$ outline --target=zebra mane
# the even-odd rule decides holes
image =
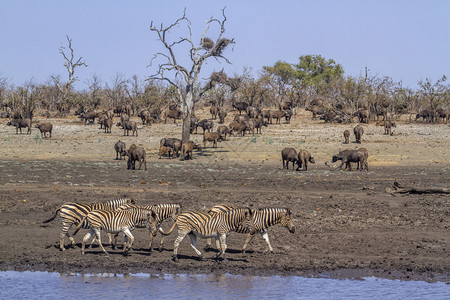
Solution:
[[[92,208],[90,209],[112,209],[114,210],[124,205],[130,205],[134,204],[134,200],[130,198],[117,198],[119,199],[110,200],[103,202],[99,202],[91,204],[88,205]]]
[[[251,214],[253,214],[254,211],[251,208],[247,207],[235,207],[226,211],[221,212],[217,212],[217,214],[231,214],[229,213],[234,212],[246,210]]]
[[[181,210],[181,205],[179,204],[167,204],[145,205],[146,206],[131,204],[123,204],[118,207],[117,210],[140,209],[149,210],[153,211],[156,215],[156,220],[158,224],[159,224],[168,218],[171,218],[175,220],[178,215],[180,214]]]
[[[292,212],[293,211],[289,208],[279,207],[262,207],[264,208],[259,208],[255,211],[262,211],[260,212],[271,210],[278,212],[283,213],[291,214]]]
[[[112,200],[109,200],[104,203],[112,204],[119,203],[125,202],[124,203],[136,204],[135,203],[134,199],[133,199],[126,197],[124,198],[120,198]]]

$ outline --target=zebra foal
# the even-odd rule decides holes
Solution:
[[[83,238],[81,250],[84,255],[85,244],[94,233],[98,243],[104,253],[108,256],[108,252],[103,247],[101,240],[100,230],[104,230],[108,233],[118,233],[123,232],[125,236],[123,250],[124,254],[127,254],[129,249],[131,249],[134,239],[134,238],[131,232],[136,226],[136,224],[146,224],[145,226],[149,229],[151,234],[157,234],[156,221],[157,216],[153,210],[132,207],[128,209],[119,211],[101,210],[95,210],[88,213],[85,218],[89,225],[89,231]],[[81,228],[81,222],[77,227],[76,232]]]
[[[48,223],[55,219],[59,212],[60,219],[63,225],[62,230],[60,234],[60,250],[63,251],[65,250],[64,243],[64,236],[68,237],[71,243],[71,247],[75,245],[75,241],[73,237],[69,232],[69,230],[73,225],[77,225],[81,224],[81,228],[89,228],[86,222],[82,223],[82,221],[89,212],[91,211],[100,209],[105,210],[114,210],[123,205],[128,204],[135,204],[134,200],[127,198],[121,198],[117,199],[108,201],[101,203],[86,204],[80,203],[66,203],[61,206],[56,210],[54,214],[50,219],[43,221],[43,223]]]
[[[178,247],[187,234],[190,238],[190,243],[192,247],[196,252],[200,259],[204,259],[201,252],[197,249],[197,237],[208,238],[215,237],[217,245],[220,239],[220,249],[215,258],[222,256],[224,261],[226,261],[225,251],[227,250],[226,239],[227,235],[232,231],[236,230],[240,226],[242,226],[251,232],[254,232],[253,219],[253,211],[249,208],[237,208],[226,212],[213,215],[200,212],[195,212],[191,211],[182,213],[178,216],[176,221],[168,232],[166,233],[159,229],[160,232],[164,235],[169,235],[178,226],[178,235],[174,243],[173,261],[178,262]]]
[[[282,226],[287,228],[291,233],[295,233],[295,227],[292,220],[292,211],[290,208],[270,207],[265,208],[261,208],[254,211],[253,218],[254,225],[255,229],[254,233],[250,233],[245,227],[239,226],[235,231],[238,233],[243,233],[247,234],[247,238],[241,251],[245,253],[247,247],[251,240],[254,236],[254,234],[258,232],[260,233],[267,244],[271,253],[275,252],[274,251],[270,243],[268,233],[268,227],[281,223]],[[230,210],[234,208],[234,206],[225,204],[221,204],[212,207],[208,212],[208,214],[215,215],[213,214],[223,213]],[[210,238],[208,239],[206,248],[210,248],[211,244]]]

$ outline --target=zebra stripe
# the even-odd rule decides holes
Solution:
[[[236,206],[224,204],[219,204],[221,205],[217,205],[213,206],[209,211],[208,209],[208,214],[213,215],[217,214],[218,213],[224,213],[233,209],[237,208]],[[207,244],[204,249],[206,250],[211,248],[211,238],[207,238]],[[218,250],[219,245],[216,239],[216,245]]]
[[[216,205],[211,208],[208,212],[208,214],[224,213],[233,209],[237,208],[236,206],[224,204],[219,204],[221,205]]]
[[[123,210],[125,210],[131,208],[138,208],[152,210],[157,214],[156,221],[159,227],[164,220],[165,220],[171,217],[174,222],[176,220],[177,216],[181,211],[181,205],[179,204],[158,204],[149,206],[145,206],[130,204],[126,204],[117,208],[118,211]],[[138,225],[135,227],[146,227],[144,226]]]
[[[157,231],[156,226],[156,213],[152,210],[132,207],[128,209],[119,211],[105,210],[95,210],[88,213],[85,218],[89,225],[89,232],[84,236],[82,244],[82,254],[84,254],[85,245],[91,236],[95,233],[98,243],[105,254],[108,255],[108,253],[104,248],[101,242],[100,230],[104,230],[108,233],[118,233],[123,232],[125,235],[123,251],[125,255],[131,247],[134,241],[134,238],[131,232],[136,226],[136,224],[145,224],[149,228],[150,234],[156,234]],[[81,227],[81,223],[77,226],[77,230]],[[128,238],[131,241],[128,243]]]
[[[226,235],[235,230],[240,226],[247,227],[252,226],[253,222],[252,216],[253,212],[248,208],[238,208],[222,213],[218,213],[213,215],[200,212],[194,212],[192,211],[181,213],[172,227],[166,234],[160,228],[160,232],[164,235],[168,235],[173,231],[175,227],[178,227],[178,236],[174,243],[174,249],[173,260],[178,262],[178,249],[179,245],[186,235],[189,235],[191,240],[191,245],[194,249],[199,257],[203,259],[201,252],[197,249],[197,236],[205,238],[214,237],[218,244],[218,239],[220,239],[220,250],[216,257],[216,258],[222,255],[224,260],[226,260],[225,252],[227,248],[226,241]],[[254,228],[249,230],[253,232]]]
[[[129,204],[120,207],[116,210],[123,210],[128,209],[133,207],[138,208],[151,210],[156,213],[156,227],[161,228],[163,221],[170,218],[175,222],[177,217],[181,212],[181,204],[158,204],[150,206],[140,206]],[[153,249],[152,244],[154,236],[153,234],[150,234],[149,239],[149,251],[151,252]],[[159,249],[160,253],[162,251],[164,239],[164,237],[161,233],[161,239]],[[146,224],[145,223],[136,224],[136,228],[144,228]],[[116,247],[116,242],[118,234],[114,236],[113,249],[117,248]]]
[[[158,229],[159,228],[161,228],[162,222],[167,219],[171,218],[171,220],[175,222],[178,216],[181,212],[181,205],[179,204],[158,204],[152,206],[153,212],[154,210],[157,216],[156,220]],[[160,244],[159,247],[159,251],[161,252],[163,248],[164,239],[164,235],[161,234]],[[152,251],[152,246],[154,235],[150,235],[149,246],[149,250]]]
[[[69,230],[73,225],[77,225],[81,224],[80,228],[88,228],[88,224],[82,221],[87,214],[91,211],[98,209],[108,210],[112,210],[116,209],[122,205],[129,203],[134,203],[134,200],[127,198],[118,198],[120,199],[111,200],[106,202],[100,203],[87,204],[79,203],[67,203],[58,208],[55,212],[53,217],[52,217],[42,223],[47,223],[55,219],[59,211],[59,213],[61,222],[63,226],[60,235],[60,250],[63,251],[65,250],[64,245],[64,236],[68,237],[73,247],[75,245],[75,241],[73,237],[69,232]]]
[[[292,221],[292,210],[288,208],[270,207],[258,209],[254,211],[253,220],[255,229],[255,233],[259,232],[269,247],[269,251],[273,253],[273,249],[270,243],[267,231],[270,226],[280,223],[283,227],[287,227],[290,232],[293,233],[295,232],[295,227]],[[245,252],[248,245],[252,238],[253,238],[254,234],[251,234],[247,228],[243,226],[239,226],[235,231],[238,233],[242,233],[247,234],[246,240],[242,249],[242,252]],[[213,206],[209,211],[210,214],[213,214],[233,209],[233,206],[224,204]],[[207,248],[211,247],[211,242],[209,239],[207,242]]]

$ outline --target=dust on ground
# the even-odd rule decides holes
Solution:
[[[15,129],[4,125],[7,121],[0,121],[0,236],[4,242],[0,246],[0,270],[31,270],[91,273],[201,273],[222,272],[250,275],[294,275],[315,276],[321,274],[341,278],[357,278],[365,276],[448,282],[450,265],[449,250],[450,203],[447,195],[391,195],[385,191],[396,180],[407,186],[447,188],[450,176],[449,127],[444,124],[434,125],[400,122],[393,136],[382,135],[384,129],[373,124],[364,125],[363,144],[343,144],[342,132],[355,126],[327,124],[310,120],[310,115],[303,112],[293,118],[291,124],[271,125],[260,135],[230,138],[212,149],[209,143],[204,151],[194,153],[194,160],[158,159],[159,138],[181,136],[181,125],[155,124],[149,127],[140,125],[139,137],[123,136],[123,131],[116,126],[110,134],[106,134],[95,125],[84,125],[76,118],[50,119],[54,126],[52,139],[41,139],[36,128],[31,135],[15,135]],[[108,247],[110,260],[95,246],[82,255],[79,247],[86,230],[82,230],[75,237],[78,246],[62,252],[58,250],[61,225],[58,219],[46,224],[41,222],[49,218],[60,205],[67,202],[89,202],[110,200],[120,197],[132,197],[138,204],[181,203],[184,209],[206,211],[213,205],[227,203],[253,207],[290,207],[294,212],[295,234],[279,225],[269,228],[269,237],[275,253],[267,252],[268,247],[259,234],[254,237],[245,253],[240,252],[246,236],[234,233],[228,236],[227,263],[212,259],[198,260],[187,238],[180,244],[180,263],[171,262],[175,232],[166,239],[163,251],[148,252],[148,233],[143,228],[132,231],[135,237],[134,252],[127,256]],[[340,149],[365,147],[369,150],[369,172],[341,171],[329,161]],[[128,145],[134,143],[147,149],[147,170],[126,170],[126,162],[115,160],[114,143],[120,139]],[[282,170],[280,152],[285,147],[310,150],[317,162],[305,171]],[[203,251],[207,258],[213,257],[216,250]],[[193,141],[202,142],[201,133],[192,137]],[[199,239],[200,250],[207,243]]]

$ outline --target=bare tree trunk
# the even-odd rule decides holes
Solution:
[[[165,80],[176,89],[181,104],[182,118],[182,142],[185,143],[189,141],[190,137],[190,122],[193,111],[195,101],[194,97],[202,65],[208,58],[213,57],[217,59],[221,58],[227,62],[230,63],[222,54],[223,50],[230,44],[234,44],[234,41],[221,37],[225,31],[225,26],[226,18],[224,10],[222,8],[223,19],[222,21],[212,18],[206,23],[206,28],[200,40],[200,46],[195,47],[192,36],[191,23],[186,16],[186,10],[184,11],[183,16],[167,27],[159,26],[161,27],[154,27],[152,22],[150,26],[150,30],[156,33],[167,51],[167,53],[157,52],[153,58],[152,61],[156,58],[160,58],[164,61],[159,64],[157,73],[153,75],[148,79],[154,79]],[[190,70],[178,64],[173,47],[186,42],[191,47],[190,56],[192,62],[192,66]],[[185,38],[181,38],[175,42],[168,42],[166,39],[166,33],[175,26],[180,25],[181,22],[185,22],[189,32],[189,37]],[[209,28],[212,23],[217,23],[221,29],[215,42],[206,36]],[[180,76],[184,79],[185,85],[178,83],[166,76],[167,72],[174,72],[175,77]],[[186,88],[183,93],[182,90],[182,85]]]
[[[186,143],[191,140],[190,139],[190,122],[194,105],[194,98],[192,86],[191,88],[189,88],[189,84],[187,89],[188,89],[187,93],[183,99],[182,104],[182,136],[182,143]]]
[[[190,125],[191,115],[192,115],[190,110],[183,112],[182,117],[183,121],[182,128],[182,142],[183,144],[187,143],[190,139]]]

